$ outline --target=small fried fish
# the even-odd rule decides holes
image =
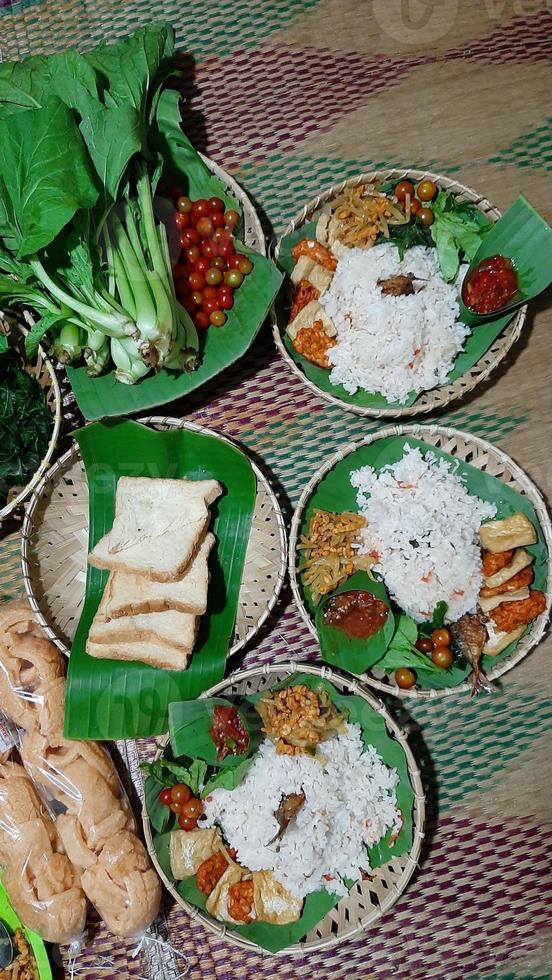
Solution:
[[[302,792],[289,794],[282,796],[280,803],[274,814],[279,826],[279,832],[264,846],[268,846],[281,838],[285,832],[289,824],[304,804],[305,800],[305,794]]]
[[[494,688],[480,667],[483,649],[487,640],[487,631],[485,625],[485,621],[482,616],[475,614],[465,614],[456,622],[451,624],[450,628],[453,639],[460,652],[468,659],[472,667],[470,682],[473,696],[483,690],[491,692]]]

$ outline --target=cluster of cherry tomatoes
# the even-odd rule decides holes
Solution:
[[[444,627],[433,631],[430,636],[420,636],[415,645],[420,652],[431,656],[432,663],[443,669],[451,668],[454,658],[450,645],[451,641],[451,632]],[[395,671],[395,680],[398,686],[403,689],[410,689],[416,682],[416,674],[409,668],[400,668]]]
[[[170,788],[166,788],[161,791],[159,795],[160,802],[170,808],[172,812],[178,815],[178,822],[179,826],[182,830],[189,831],[196,829],[199,817],[203,814],[203,805],[200,799],[194,797],[189,787],[184,784],[177,784]]]
[[[235,251],[233,232],[239,220],[239,213],[233,210],[226,210],[222,199],[215,197],[193,201],[175,189],[172,194],[176,209],[172,218],[179,234],[181,252],[177,263],[173,269],[177,297],[192,318],[197,329],[205,329],[211,326],[222,327],[234,302],[234,291],[240,287],[245,276],[251,273],[254,266],[248,257]]]
[[[410,201],[410,214],[428,228],[434,221],[434,215],[433,210],[425,205],[434,200],[438,191],[437,185],[433,181],[425,179],[421,181],[415,188],[412,182],[408,180],[403,180],[396,185],[394,192],[396,198],[399,203],[406,207],[408,197]]]

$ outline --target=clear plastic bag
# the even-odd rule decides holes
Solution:
[[[55,818],[55,826],[70,861],[80,876],[83,889],[111,932],[124,937],[139,937],[157,916],[161,894],[160,883],[138,834],[131,808],[109,753],[99,743],[68,740],[63,735],[65,684],[62,659],[54,645],[44,640],[26,605],[12,602],[0,612],[0,699],[7,713],[24,729],[19,750],[24,765]]]
[[[45,809],[34,785],[21,764],[6,759],[5,752],[0,763],[0,863],[4,866],[3,882],[13,907],[24,924],[38,933],[49,942],[60,944],[77,943],[84,934],[87,910],[87,902],[77,873],[62,848],[52,819]]]

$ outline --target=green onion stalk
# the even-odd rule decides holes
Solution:
[[[136,185],[137,197],[134,201],[126,200],[122,206],[112,212],[100,235],[107,261],[109,300],[126,314],[136,327],[129,336],[111,338],[111,354],[116,366],[116,377],[124,383],[134,383],[152,368],[158,370],[164,366],[181,370],[194,370],[198,361],[198,336],[190,315],[177,303],[172,276],[165,225],[155,223],[150,179],[146,166],[141,166],[138,171]]]

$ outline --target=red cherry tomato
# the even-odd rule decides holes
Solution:
[[[180,237],[180,243],[182,247],[187,248],[193,245],[197,245],[200,243],[201,239],[196,229],[191,227],[185,229],[182,233]]]
[[[210,265],[212,268],[216,268],[224,272],[227,264],[224,258],[218,256],[214,256],[210,261]]]
[[[224,203],[221,198],[214,196],[216,197],[212,197],[208,200],[209,210],[216,212],[224,212]]]
[[[205,287],[204,292],[204,298],[215,299],[218,297],[218,292],[215,286],[211,284]]]
[[[184,784],[176,784],[172,787],[171,794],[173,803],[178,803],[183,804],[188,802],[193,797],[190,788]]]
[[[192,202],[188,196],[179,195],[176,201],[176,206],[179,212],[186,213],[190,213],[192,209]]]
[[[234,245],[230,239],[222,239],[217,245],[217,251],[220,256],[227,258],[231,256],[234,252]]]
[[[179,826],[182,830],[189,831],[196,829],[197,825],[197,820],[193,818],[180,814],[178,821]]]
[[[172,802],[172,794],[170,788],[165,788],[160,792],[159,797],[160,802],[165,805],[169,806]]]
[[[208,215],[209,211],[209,204],[207,200],[203,199],[198,199],[197,201],[193,202],[191,210],[192,218],[195,221],[200,218]]]
[[[204,257],[211,259],[217,256],[217,250],[215,242],[209,239],[201,242],[201,251]]]
[[[235,254],[230,255],[227,261],[227,265],[229,270],[233,269],[237,269],[241,260],[246,257],[238,253],[233,253]]]
[[[414,187],[413,183],[407,180],[403,180],[396,185],[394,192],[398,202],[404,203],[407,195],[408,194],[412,200],[414,196]]]
[[[398,687],[405,690],[413,687],[416,682],[416,676],[414,672],[408,668],[400,668],[395,671],[395,680]]]
[[[188,213],[176,211],[173,216],[173,220],[176,227],[182,229],[189,227],[190,223],[190,217]]]
[[[218,290],[217,295],[220,308],[224,310],[228,310],[232,308],[234,300],[233,297],[232,289],[225,285],[221,285]]]
[[[189,276],[189,283],[193,290],[203,290],[206,281],[204,276],[201,272],[195,271]]]
[[[223,280],[223,273],[220,269],[216,268],[209,268],[205,274],[205,280],[208,285],[213,286],[217,286],[221,284]]]
[[[193,321],[195,325],[198,329],[204,329],[208,328],[209,324],[209,315],[202,310],[198,310],[193,316]]]
[[[243,257],[240,261],[238,268],[242,275],[248,275],[252,272],[253,268],[253,264],[248,257]]]
[[[418,211],[417,218],[424,226],[429,227],[433,223],[434,219],[434,211],[430,208],[423,207]]]
[[[194,263],[196,259],[200,256],[200,251],[198,245],[192,245],[187,248],[185,253],[187,258],[189,262]]]
[[[210,260],[202,255],[194,261],[194,271],[205,275],[210,267]]]
[[[182,806],[182,811],[183,815],[190,817],[196,820],[203,812],[203,804],[198,798],[192,797]]]
[[[206,298],[204,294],[204,297],[201,309],[204,312],[209,315],[214,312],[219,310],[219,303],[217,298]]]
[[[422,206],[420,202],[417,198],[412,198],[410,204],[410,209],[411,215],[416,216],[419,212],[421,210]]]
[[[184,805],[184,804],[181,803],[171,802],[170,807],[171,811],[178,814],[182,813]]]
[[[233,229],[238,222],[240,217],[237,211],[233,210],[229,210],[225,212],[225,223],[227,228]]]
[[[224,215],[220,212],[210,212],[210,219],[215,229],[220,228],[224,226]]]
[[[209,238],[213,235],[214,231],[214,226],[210,218],[210,217],[205,216],[199,218],[196,224],[196,228],[198,232],[202,238]]]
[[[222,327],[226,321],[227,318],[225,313],[219,310],[214,310],[210,315],[210,324],[215,327]]]

